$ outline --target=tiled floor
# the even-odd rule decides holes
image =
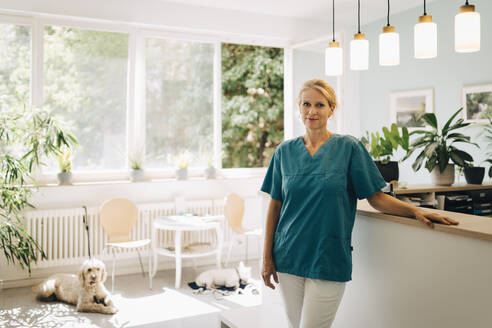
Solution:
[[[180,289],[174,289],[174,270],[158,271],[153,280],[153,290],[148,289],[148,279],[144,279],[141,274],[136,274],[116,277],[113,298],[120,311],[114,315],[108,315],[92,313],[76,313],[74,306],[57,302],[42,302],[35,300],[30,288],[7,289],[0,292],[0,327],[34,327],[41,328],[64,327],[131,327],[212,328],[220,327],[218,317],[220,311],[248,306],[261,305],[261,284],[259,278],[257,263],[252,270],[253,282],[257,289],[248,289],[244,294],[225,296],[216,293],[196,294],[187,286],[187,282],[194,281],[196,274],[212,267],[199,267],[196,272],[191,268],[184,268],[183,273],[182,285]],[[110,289],[111,283],[109,278],[105,284]]]

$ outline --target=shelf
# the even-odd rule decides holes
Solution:
[[[395,189],[394,192],[396,195],[411,194],[415,193],[438,192],[465,191],[472,190],[477,190],[492,189],[492,184],[477,185],[469,184],[456,184],[449,186],[441,186],[421,184],[414,185],[410,185],[405,189]]]
[[[182,249],[181,256],[183,258],[204,257],[216,254],[218,250],[216,246],[205,244],[201,244],[199,245],[194,245],[185,247]],[[176,255],[174,248],[168,247],[170,248],[156,248],[155,250],[157,254],[171,257],[175,257]]]

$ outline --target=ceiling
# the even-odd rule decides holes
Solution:
[[[321,21],[331,20],[332,10],[332,1],[328,0],[225,0],[159,0],[163,2],[204,7],[240,11],[271,16],[276,16]],[[387,9],[387,0],[361,0],[361,24],[363,24],[385,17]],[[336,20],[339,25],[355,24],[356,18],[357,0],[335,0]],[[391,13],[395,13],[419,6],[423,6],[423,0],[391,0]],[[427,0],[428,4],[436,0]],[[432,11],[432,4],[427,7]]]

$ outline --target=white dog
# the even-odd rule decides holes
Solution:
[[[109,314],[115,314],[118,310],[114,305],[107,290],[104,285],[106,278],[106,272],[104,263],[96,259],[89,259],[84,262],[80,269],[78,275],[70,274],[56,274],[51,276],[35,287],[32,288],[39,300],[57,300],[76,305],[76,310],[82,312],[95,312]]]
[[[214,269],[203,272],[199,274],[195,281],[197,285],[201,287],[205,287],[208,289],[218,287],[218,286],[233,287],[236,289],[240,286],[240,283],[247,284],[251,277],[251,267],[244,266],[243,262],[240,262],[238,269],[227,268],[225,269]]]

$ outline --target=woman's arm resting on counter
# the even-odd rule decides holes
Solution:
[[[367,199],[371,206],[377,210],[384,213],[408,217],[412,217],[427,224],[427,225],[433,229],[434,225],[432,221],[448,225],[457,225],[458,222],[448,217],[442,216],[436,213],[425,211],[420,208],[399,200],[396,198],[386,194],[381,191],[378,191],[369,197]]]

